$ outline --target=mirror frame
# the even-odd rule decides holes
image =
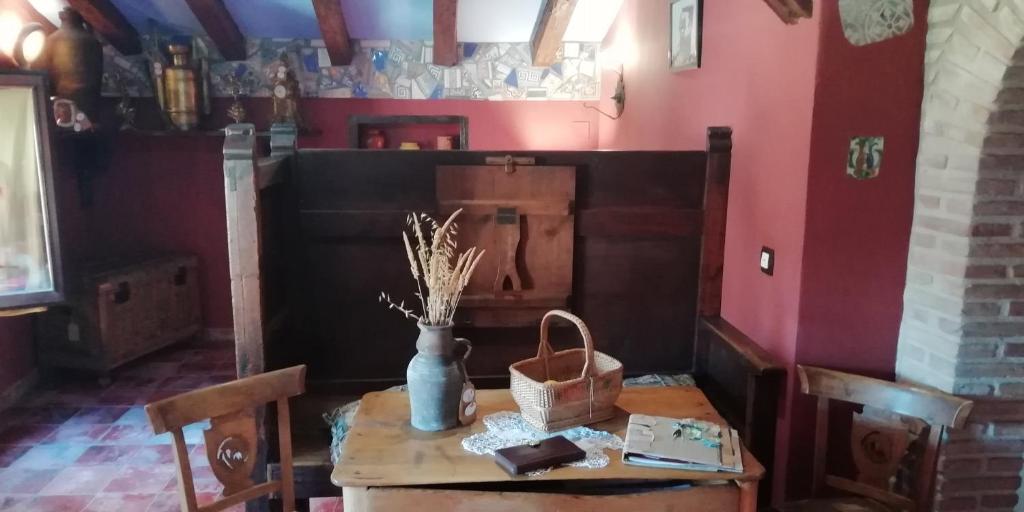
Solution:
[[[0,86],[31,88],[37,120],[36,133],[38,143],[39,162],[42,167],[38,170],[40,182],[44,190],[40,191],[43,202],[42,208],[45,216],[46,230],[53,284],[52,290],[33,292],[14,293],[7,295],[0,295],[0,310],[44,306],[62,303],[65,299],[64,276],[54,180],[54,160],[50,126],[51,122],[48,105],[48,81],[44,72],[13,70],[0,70]]]

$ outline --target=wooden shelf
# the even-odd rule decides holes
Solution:
[[[210,130],[193,130],[189,131],[167,130],[133,129],[119,130],[113,133],[128,135],[144,136],[149,137],[223,137],[225,133],[224,129]],[[56,133],[61,138],[83,138],[93,136],[98,136],[104,133],[99,131],[79,132],[74,132],[61,130]],[[318,129],[310,129],[299,131],[299,136],[318,136],[323,134],[322,130]],[[258,131],[254,134],[259,137],[270,137],[270,131]]]

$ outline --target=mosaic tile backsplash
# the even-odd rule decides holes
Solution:
[[[561,57],[551,67],[533,67],[529,43],[462,43],[459,48],[461,56],[458,66],[446,67],[432,65],[432,42],[391,40],[355,42],[355,55],[350,66],[332,67],[321,40],[250,39],[248,43],[248,60],[226,62],[213,51],[209,51],[211,84],[214,97],[230,97],[227,78],[232,75],[242,84],[246,97],[270,97],[270,85],[283,51],[301,83],[303,97],[413,99],[536,100],[597,100],[600,94],[600,74],[597,43],[564,43]],[[146,55],[126,57],[107,47],[105,51],[104,95],[119,96],[122,86],[130,96],[152,96]],[[201,50],[212,46],[201,38],[196,45]],[[148,38],[144,38],[148,53],[155,51]]]

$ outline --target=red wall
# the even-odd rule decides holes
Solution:
[[[33,367],[33,353],[31,335],[31,319],[26,317],[0,319],[0,395],[7,391],[10,387],[30,374]]]
[[[624,116],[618,121],[600,119],[600,149],[701,149],[707,126],[728,125],[735,129],[722,314],[790,367],[790,381],[780,420],[776,467],[775,496],[800,497],[809,478],[810,440],[813,427],[813,402],[799,394],[795,381],[795,364],[807,363],[884,376],[893,374],[913,202],[913,186],[922,86],[926,1],[915,1],[917,25],[911,34],[879,44],[857,48],[845,41],[835,1],[816,4],[815,18],[787,27],[767,7],[740,0],[705,2],[702,69],[672,74],[666,67],[667,37],[664,31],[649,28],[666,26],[667,8],[662,2],[627,0],[604,46],[623,58],[627,98]],[[887,141],[880,178],[863,183],[846,177],[844,169],[850,136],[883,134]],[[757,256],[762,244],[776,249],[775,276],[768,277],[758,272]]]
[[[833,1],[821,3],[822,29],[812,130],[803,260],[803,270],[796,362],[888,378],[893,378],[912,218],[914,181],[922,96],[927,2],[917,1],[915,17],[919,22],[910,34],[863,47],[852,46],[843,35],[837,6]],[[885,145],[880,174],[876,179],[860,182],[844,175],[850,137],[884,135]],[[810,475],[810,444],[793,442],[789,469],[794,493],[801,494]],[[814,401],[795,392],[792,439],[808,439],[812,431]]]
[[[727,231],[722,315],[784,362],[795,361],[800,297],[801,259],[804,248],[804,232],[812,106],[820,18],[808,19],[795,26],[784,25],[767,6],[747,0],[719,0],[704,2],[702,69],[672,73],[667,64],[667,3],[644,0],[627,0],[604,46],[623,56],[627,99],[623,117],[617,121],[602,119],[599,131],[601,149],[704,149],[707,126],[728,125],[735,131]],[[762,274],[757,266],[761,245],[775,248],[776,260],[773,278]],[[781,444],[775,471],[785,468],[785,444]],[[788,413],[779,428],[787,429]]]

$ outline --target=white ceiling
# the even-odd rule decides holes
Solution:
[[[432,0],[341,0],[351,35],[354,39],[394,39],[429,40],[432,36]],[[531,39],[544,0],[458,0],[458,40],[466,42],[523,42]],[[225,0],[225,4],[244,34],[249,37],[302,38],[319,38],[319,30],[310,0]],[[142,33],[149,32],[154,21],[175,32],[192,35],[202,34],[203,30],[183,0],[112,0],[132,24]],[[577,6],[563,40],[593,42],[602,41],[624,0],[578,0]],[[28,0],[44,15],[59,24],[57,13],[66,4],[65,0]]]

